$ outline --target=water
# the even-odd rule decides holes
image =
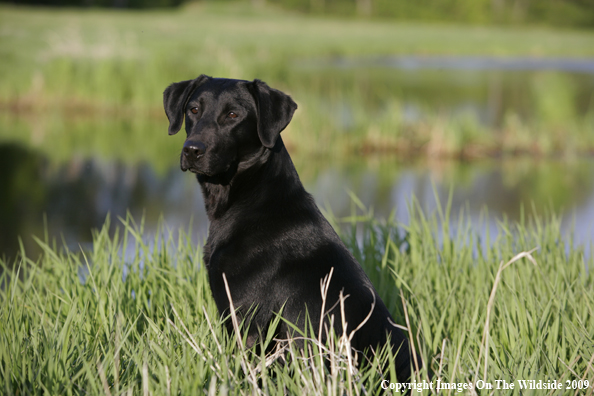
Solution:
[[[383,67],[418,71],[423,69],[452,70],[458,72],[462,70],[482,71],[486,70],[495,71],[526,71],[531,72],[545,70],[594,74],[594,59],[586,58],[552,58],[530,57],[505,57],[483,56],[426,56],[407,56],[375,57],[364,59],[338,59],[331,62],[318,62],[338,68],[356,68]]]
[[[12,257],[19,248],[19,236],[31,256],[41,252],[31,235],[43,237],[46,229],[49,236],[75,250],[89,245],[92,237],[91,230],[101,227],[109,213],[114,224],[129,211],[137,220],[144,216],[147,234],[154,231],[161,216],[171,229],[191,227],[198,243],[206,236],[207,222],[199,186],[192,174],[180,172],[178,161],[183,136],[166,137],[166,118],[159,113],[122,118],[107,114],[76,116],[69,114],[16,114],[0,110],[0,254]],[[594,159],[590,157],[541,159],[527,157],[493,159],[469,162],[440,161],[429,158],[403,160],[393,156],[350,155],[337,158],[313,158],[294,151],[293,158],[306,189],[312,193],[320,206],[339,216],[349,216],[354,205],[349,196],[351,191],[379,218],[395,215],[396,220],[407,223],[408,207],[414,196],[428,213],[436,209],[435,191],[444,204],[452,188],[452,212],[455,218],[460,210],[466,210],[479,233],[495,229],[496,218],[519,219],[522,204],[530,213],[532,205],[539,214],[551,209],[565,214],[561,231],[566,235],[575,229],[575,242],[589,249],[594,237]],[[514,62],[485,70],[483,58],[471,62],[462,58],[463,68],[451,59],[448,64],[437,64],[417,58],[398,58],[370,64],[334,65],[297,64],[287,79],[287,84],[297,81],[306,91],[330,104],[329,109],[341,108],[343,127],[348,133],[350,106],[362,106],[368,114],[395,99],[401,102],[406,122],[417,122],[432,113],[470,113],[485,126],[498,126],[512,113],[525,120],[564,122],[568,119],[592,123],[594,82],[590,63],[556,61],[542,68]],[[478,221],[485,206],[489,208],[490,221],[479,226]],[[541,71],[560,67],[574,72]],[[552,112],[546,98],[554,98],[556,102]],[[336,117],[336,113],[329,111],[323,117]]]
[[[298,63],[293,76],[294,85],[308,87],[309,92],[331,102],[362,108],[369,114],[379,114],[396,101],[404,111],[404,122],[419,122],[432,116],[447,115],[465,115],[477,120],[484,126],[499,128],[513,116],[527,124],[539,124],[545,127],[556,124],[562,128],[594,114],[594,59],[575,60],[471,57],[394,57],[396,58],[340,59],[332,61],[310,61]]]
[[[428,213],[436,209],[435,192],[440,197],[442,206],[447,200],[449,191],[453,188],[452,211],[455,221],[460,210],[465,209],[475,223],[486,205],[493,221],[485,226],[494,228],[494,220],[506,214],[510,219],[519,219],[522,201],[529,212],[531,203],[541,212],[545,209],[564,210],[567,215],[562,229],[566,234],[574,223],[577,243],[585,244],[592,241],[594,218],[594,160],[585,160],[573,162],[555,161],[532,162],[528,160],[488,161],[470,164],[456,162],[416,163],[399,163],[393,156],[337,162],[312,160],[295,156],[295,163],[307,190],[311,192],[320,206],[339,216],[349,216],[354,206],[348,192],[354,193],[377,217],[387,218],[394,212],[396,220],[406,223],[408,219],[408,206],[414,196]],[[10,194],[3,194],[0,216],[2,220],[0,246],[2,253],[12,255],[18,248],[17,236],[21,236],[27,251],[40,252],[30,235],[44,236],[44,216],[49,234],[72,249],[88,246],[91,239],[91,230],[102,226],[109,212],[114,219],[125,216],[128,210],[137,221],[144,216],[148,235],[153,233],[161,216],[172,229],[192,227],[197,242],[206,236],[207,222],[200,190],[193,174],[181,172],[177,164],[160,174],[148,163],[127,164],[117,160],[104,160],[93,158],[75,158],[47,172],[47,159],[18,145],[0,145],[2,186],[11,185]],[[6,159],[11,159],[11,165],[6,168]]]

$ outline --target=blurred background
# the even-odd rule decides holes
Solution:
[[[588,0],[287,0],[218,1],[143,0],[28,0],[0,3],[0,257],[12,258],[22,246],[33,258],[40,250],[32,235],[52,239],[74,251],[90,244],[93,229],[101,227],[110,213],[114,224],[129,211],[138,221],[143,217],[148,234],[160,220],[173,229],[192,229],[199,242],[206,236],[207,224],[200,189],[193,175],[179,170],[179,155],[184,133],[169,137],[161,97],[166,85],[203,74],[250,80],[257,78],[292,95],[299,106],[293,121],[282,135],[304,183],[322,208],[339,216],[349,215],[353,207],[351,192],[380,219],[391,216],[405,224],[413,196],[429,214],[452,193],[452,222],[463,209],[481,234],[493,229],[500,219],[520,220],[532,214],[563,213],[562,231],[589,252],[594,238],[594,1]]]

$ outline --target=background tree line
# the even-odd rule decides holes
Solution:
[[[186,1],[184,0],[0,0],[0,3],[6,3],[26,5],[57,6],[55,7],[94,7],[117,8],[160,8],[177,7]]]
[[[565,26],[594,27],[594,0],[266,0],[272,3],[277,4],[285,8],[299,10],[303,12],[318,14],[388,18],[404,20],[442,21],[450,21],[479,24],[519,24],[526,23]]]
[[[250,1],[258,6],[268,3],[287,9],[313,14],[349,17],[367,17],[406,20],[454,22],[477,24],[540,24],[557,26],[594,27],[594,0],[243,0]],[[106,7],[127,8],[143,8],[176,7],[188,0],[0,0],[2,2],[21,4],[57,6]]]

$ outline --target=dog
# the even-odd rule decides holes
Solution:
[[[164,92],[164,109],[169,122],[169,135],[174,135],[180,130],[184,121],[187,136],[181,153],[180,164],[182,170],[195,173],[201,188],[210,225],[203,253],[212,294],[221,315],[229,315],[231,307],[227,287],[238,318],[244,321],[248,348],[256,344],[260,334],[266,334],[276,315],[282,311],[282,318],[304,330],[307,323],[317,330],[321,323],[339,335],[356,330],[350,344],[362,356],[370,357],[373,351],[389,342],[394,353],[398,380],[406,382],[411,375],[411,354],[409,342],[402,331],[394,325],[389,312],[361,267],[320,211],[311,196],[304,188],[280,135],[290,122],[298,106],[290,96],[257,79],[252,81],[218,78],[201,75],[195,79],[173,83]],[[278,337],[290,337],[293,333],[292,327],[282,320],[274,330]],[[329,279],[325,301],[320,290],[321,280]],[[340,300],[343,296],[345,330],[342,325]],[[225,324],[233,332],[233,326],[228,319]]]

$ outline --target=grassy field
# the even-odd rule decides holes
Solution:
[[[343,351],[335,343],[322,350],[313,337],[306,357],[294,348],[285,353],[286,365],[276,361],[279,355],[262,356],[239,348],[235,339],[225,335],[209,290],[206,272],[201,263],[201,246],[182,230],[164,231],[148,241],[141,226],[127,218],[113,237],[107,233],[107,226],[96,233],[91,251],[65,251],[53,242],[39,242],[45,251],[39,259],[26,258],[25,252],[12,270],[6,262],[0,280],[0,387],[5,395],[52,394],[68,395],[231,394],[378,394],[382,377],[376,366],[362,371],[351,369]],[[494,386],[489,392],[464,390],[461,394],[534,395],[591,395],[594,389],[564,389],[587,381],[594,384],[594,313],[592,261],[559,235],[559,220],[553,216],[513,224],[502,222],[496,239],[479,240],[462,214],[456,231],[447,228],[448,209],[427,217],[413,207],[410,226],[378,222],[360,209],[347,219],[333,221],[342,231],[342,238],[363,266],[398,323],[407,327],[421,356],[434,374],[433,382],[472,383],[481,380]],[[562,391],[518,390],[517,380],[561,381]],[[514,390],[496,390],[498,379],[516,383]],[[428,379],[425,369],[415,378],[418,383]],[[320,353],[331,360],[329,366],[319,359]],[[443,394],[459,394],[457,390],[446,390]]]
[[[243,3],[204,2],[165,12],[25,8],[0,4],[0,143],[14,141],[51,159],[47,169],[76,156],[122,158],[132,162],[147,161],[164,172],[177,157],[183,136],[167,137],[160,95],[168,83],[205,74],[249,79],[260,78],[294,95],[301,109],[283,136],[292,152],[347,158],[354,152],[386,152],[473,157],[520,153],[579,155],[594,152],[594,108],[578,119],[567,107],[567,85],[557,75],[545,74],[534,81],[541,117],[530,123],[511,113],[497,130],[487,130],[474,119],[439,113],[412,125],[403,121],[404,107],[396,97],[379,112],[370,104],[391,94],[392,85],[371,84],[365,77],[354,84],[343,83],[329,71],[312,80],[298,66],[313,60],[399,54],[594,57],[594,33],[587,31],[430,25],[309,17],[268,7],[259,8]],[[237,346],[237,339],[224,333],[202,264],[201,240],[180,230],[162,230],[153,238],[130,219],[123,220],[114,236],[107,225],[95,233],[92,249],[69,251],[46,237],[39,240],[43,255],[29,258],[23,248],[18,259],[0,265],[0,393],[8,395],[53,394],[65,395],[278,394],[378,394],[382,377],[378,364],[361,372],[353,369],[337,343],[321,346],[310,333],[311,351],[288,350],[281,365],[279,356],[262,356]],[[382,223],[359,207],[350,218],[332,221],[375,285],[397,322],[407,327],[427,366],[414,380],[428,380],[428,368],[437,380],[450,383],[515,382],[515,390],[488,390],[477,394],[543,395],[539,390],[519,391],[517,380],[560,380],[564,389],[543,394],[592,395],[594,380],[594,260],[560,234],[560,218],[535,216],[517,223],[500,222],[497,237],[482,239],[471,229],[470,220],[461,213],[457,228],[449,229],[449,209],[427,216],[413,205],[410,224]],[[346,101],[353,110],[351,130],[339,125],[337,108]],[[565,172],[545,172],[547,179],[568,180]],[[538,194],[546,198],[560,192],[558,187]],[[577,386],[589,380],[589,389],[572,389],[573,380]],[[521,167],[510,172],[519,177]]]
[[[180,10],[158,11],[134,11],[26,8],[0,5],[0,56],[0,109],[3,113],[2,138],[34,141],[50,156],[70,156],[64,148],[50,147],[64,138],[63,127],[74,123],[84,128],[100,119],[102,125],[120,119],[133,126],[141,121],[162,127],[165,122],[161,105],[162,90],[170,83],[204,74],[248,79],[259,78],[294,95],[300,107],[286,139],[290,146],[305,153],[346,155],[355,152],[377,152],[474,157],[524,153],[543,155],[594,153],[594,101],[590,98],[581,98],[586,104],[585,116],[573,113],[571,83],[554,76],[539,77],[527,89],[533,91],[537,120],[526,120],[511,112],[497,128],[485,128],[476,118],[438,112],[413,123],[407,122],[403,100],[398,94],[398,82],[385,82],[391,71],[374,71],[373,77],[353,75],[341,77],[334,71],[307,73],[305,65],[312,61],[404,54],[429,55],[475,55],[553,57],[594,57],[594,32],[588,31],[509,27],[504,28],[337,19],[307,16],[270,7],[258,8],[247,2],[227,3],[204,2],[190,4]],[[33,130],[24,135],[11,126],[21,123]],[[348,113],[349,127],[344,126],[344,111]]]
[[[0,49],[4,60],[0,68],[3,77],[0,87],[2,101],[25,100],[26,94],[48,94],[52,103],[37,102],[36,106],[49,105],[64,101],[93,105],[159,106],[163,87],[170,82],[204,73],[212,75],[251,79],[255,76],[290,89],[289,69],[295,62],[309,59],[406,54],[433,55],[468,55],[586,57],[594,55],[594,33],[589,31],[524,28],[475,27],[451,25],[362,21],[309,17],[269,8],[254,8],[248,3],[208,3],[193,3],[182,9],[169,11],[124,11],[65,9],[24,8],[2,5],[0,9],[1,34]]]

